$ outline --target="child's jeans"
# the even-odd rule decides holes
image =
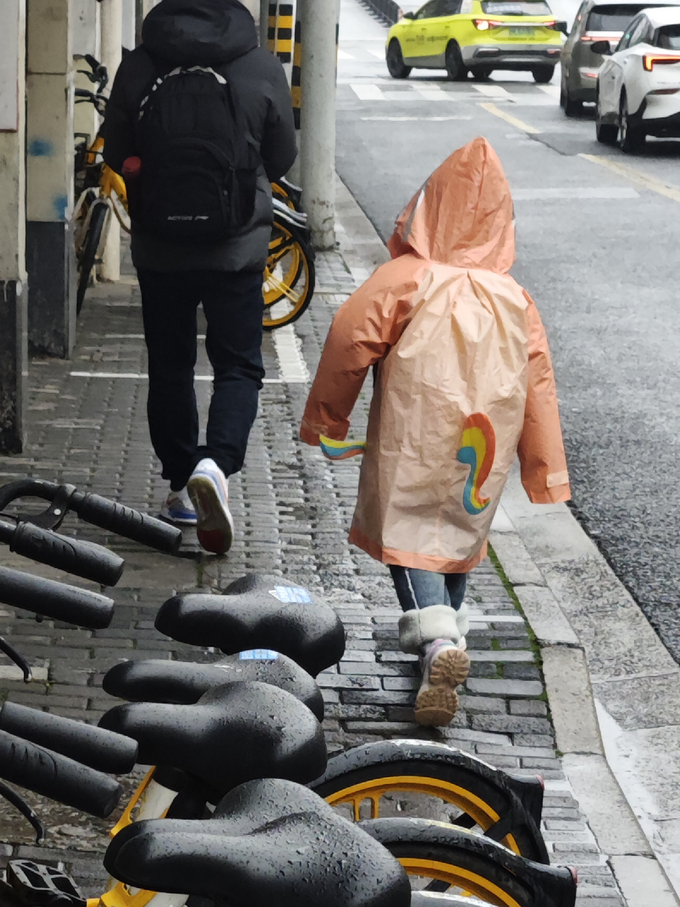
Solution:
[[[469,629],[467,607],[464,603],[467,575],[463,574],[441,574],[424,570],[389,565],[399,602],[404,612],[399,621],[399,642],[401,650],[407,653],[425,655],[429,650],[430,645],[438,641],[447,641],[464,648],[466,635]]]
[[[420,569],[389,565],[400,605],[404,611],[426,608],[437,605],[447,605],[459,610],[463,602],[466,589],[467,574],[441,574]]]

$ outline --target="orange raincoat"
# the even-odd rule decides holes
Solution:
[[[301,438],[317,446],[320,434],[339,441],[348,435],[349,417],[370,367],[378,364],[356,510],[349,540],[382,562],[438,572],[469,572],[484,558],[490,525],[514,458],[519,453],[523,485],[533,503],[553,503],[569,500],[570,494],[553,371],[545,332],[534,302],[508,273],[515,257],[512,196],[499,160],[487,141],[479,137],[444,161],[400,215],[388,246],[393,260],[380,267],[336,313],[302,419]]]

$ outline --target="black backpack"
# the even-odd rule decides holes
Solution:
[[[257,185],[257,171],[261,161],[259,153],[248,140],[248,128],[241,108],[228,81],[210,67],[176,67],[159,76],[140,106],[137,127],[137,143],[141,165],[139,185],[131,195],[135,200],[130,212],[134,222],[145,231],[170,239],[183,240],[220,239],[238,233],[248,224],[254,213]]]

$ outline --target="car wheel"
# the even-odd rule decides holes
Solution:
[[[532,73],[534,80],[537,84],[546,84],[550,82],[553,76],[555,67],[551,65],[540,65],[542,66],[537,66],[532,69]]]
[[[599,143],[612,146],[617,143],[618,128],[617,124],[605,123],[602,120],[600,106],[599,93],[596,100],[596,138]]]
[[[626,96],[624,92],[621,97],[618,130],[618,144],[621,150],[625,153],[635,153],[640,151],[644,145],[646,136],[643,130],[637,125],[631,122]]]
[[[405,65],[401,48],[398,40],[395,38],[389,44],[386,56],[386,61],[388,70],[391,76],[396,79],[404,79],[408,77],[413,67]]]
[[[449,80],[454,81],[460,81],[467,79],[467,70],[464,66],[459,46],[456,42],[450,42],[446,49],[445,57],[446,69]]]
[[[486,68],[478,68],[471,70],[474,81],[484,82],[488,81],[490,77],[493,70]]]
[[[577,117],[582,111],[583,102],[571,98],[564,80],[561,85],[560,100],[560,105],[567,117]]]

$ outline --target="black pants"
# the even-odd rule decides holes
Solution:
[[[163,478],[168,479],[174,491],[185,486],[197,462],[204,457],[211,457],[228,477],[242,468],[250,431],[257,414],[258,397],[264,375],[261,350],[263,305],[262,288],[263,277],[261,272],[186,271],[165,273],[140,269],[138,276],[141,290],[144,327],[149,363],[148,420],[153,447],[161,462]],[[207,322],[206,348],[214,373],[214,379],[205,446],[198,446],[199,426],[194,383],[194,371],[197,354],[197,306],[202,303]]]

